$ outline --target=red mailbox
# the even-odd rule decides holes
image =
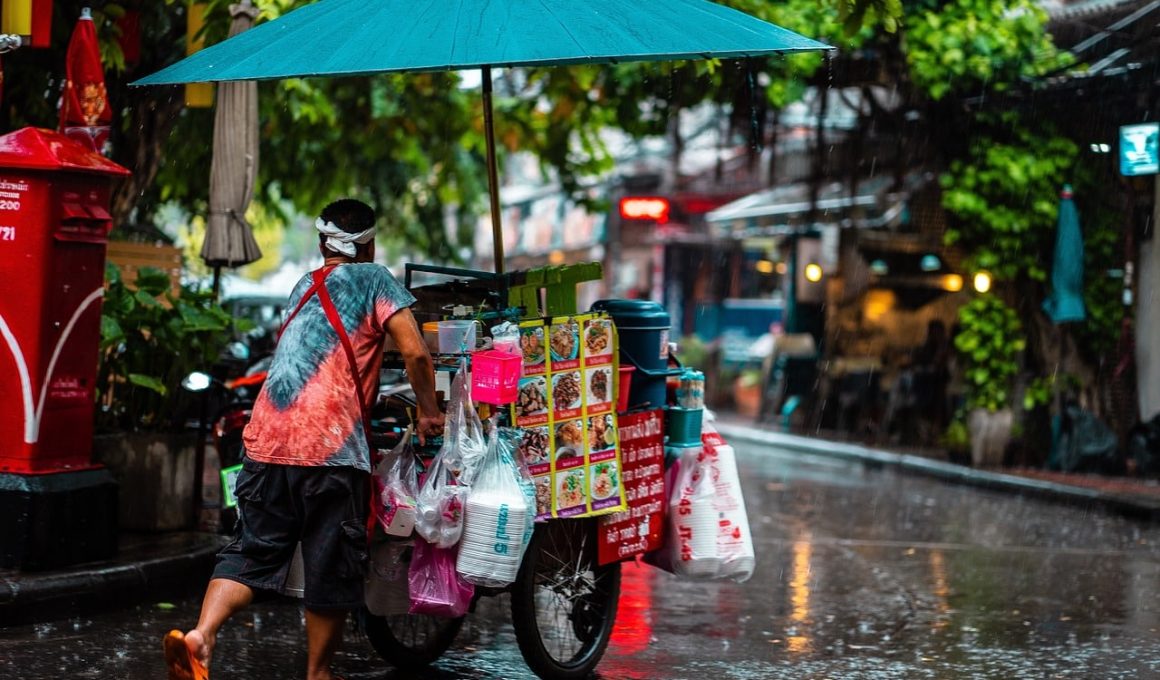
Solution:
[[[0,396],[0,518],[0,568],[47,569],[110,557],[116,552],[117,485],[107,470],[91,464],[94,400],[106,242],[112,224],[108,210],[112,180],[129,171],[56,132],[29,127],[0,137]]]
[[[91,467],[93,413],[106,243],[112,224],[108,210],[112,179],[130,174],[127,170],[55,132],[31,127],[0,137],[0,276],[5,294],[0,295],[0,394],[5,395],[6,408],[0,409],[0,472],[37,473]]]

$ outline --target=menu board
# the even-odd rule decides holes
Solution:
[[[622,475],[628,509],[603,517],[600,521],[598,533],[598,560],[600,564],[607,564],[659,549],[663,543],[665,487],[663,415],[661,409],[623,416],[620,420]]]
[[[617,356],[615,327],[606,315],[591,314],[526,321],[520,324],[523,371],[516,403],[512,406],[512,421],[525,432],[519,447],[536,484],[537,518],[594,516],[619,511],[625,507],[613,390]]]

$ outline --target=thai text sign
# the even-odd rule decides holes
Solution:
[[[598,558],[601,565],[622,560],[660,548],[663,541],[665,488],[664,475],[664,432],[663,413],[661,409],[622,416],[619,421],[623,480],[628,509],[601,518],[598,539]]]

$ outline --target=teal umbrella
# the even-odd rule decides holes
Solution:
[[[1065,185],[1061,193],[1051,278],[1052,292],[1042,306],[1054,325],[1085,320],[1085,308],[1082,295],[1084,250],[1077,209],[1074,204],[1072,190],[1069,185]]]
[[[320,0],[205,49],[133,84],[158,85],[213,81],[280,79],[289,77],[346,76],[405,71],[482,70],[490,198],[497,271],[502,271],[503,253],[491,102],[491,68],[747,57],[833,48],[744,13],[702,0]]]

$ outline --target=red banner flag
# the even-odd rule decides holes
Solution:
[[[66,61],[66,78],[62,98],[60,125],[61,132],[100,153],[109,135],[111,120],[111,110],[108,102],[95,28],[87,7],[77,23],[68,46]]]

